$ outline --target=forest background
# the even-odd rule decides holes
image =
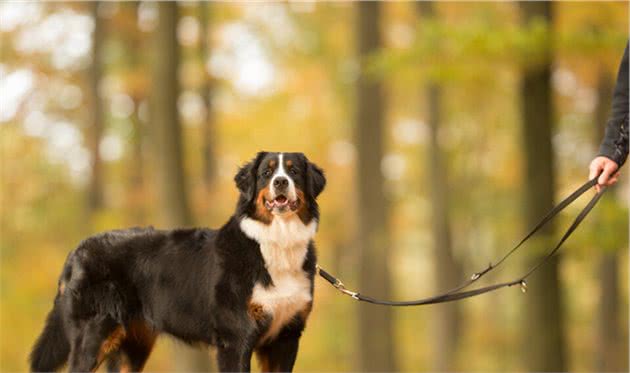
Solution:
[[[348,286],[377,297],[409,300],[446,290],[500,256],[557,201],[586,180],[588,165],[602,139],[619,62],[628,39],[628,2],[332,2],[216,3],[194,2],[23,2],[0,2],[0,243],[1,259],[0,370],[27,370],[27,355],[50,309],[64,258],[85,236],[109,229],[151,225],[161,228],[184,226],[220,226],[233,211],[238,195],[232,180],[237,168],[260,150],[301,151],[325,170],[329,183],[320,198],[322,218],[316,239],[320,264],[342,278]],[[623,176],[556,258],[532,277],[527,295],[511,288],[453,304],[395,309],[356,303],[317,279],[314,309],[303,338],[296,366],[297,371],[566,371],[628,371],[628,182]],[[195,351],[163,336],[147,364],[147,371],[214,370],[206,352]],[[578,203],[490,279],[512,279],[548,249],[579,208]]]

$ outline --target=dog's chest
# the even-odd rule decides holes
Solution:
[[[297,218],[284,220],[275,219],[268,226],[255,220],[246,218],[241,221],[241,228],[246,235],[258,242],[265,266],[272,280],[272,284],[266,287],[259,283],[255,285],[251,299],[251,303],[261,306],[265,313],[271,317],[271,323],[263,339],[273,338],[280,331],[283,326],[290,322],[295,315],[308,308],[312,300],[311,291],[311,284],[307,274],[302,268],[306,257],[309,243],[315,233],[316,224],[313,220],[310,225],[305,225]]]

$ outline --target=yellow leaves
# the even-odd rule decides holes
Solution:
[[[113,209],[109,209],[104,209],[97,211],[91,213],[89,229],[92,234],[109,230],[123,228],[128,225],[120,223],[124,221],[124,212],[119,210]]]
[[[423,79],[439,81],[462,81],[479,74],[487,79],[492,76],[493,70],[499,66],[510,66],[514,68],[526,68],[539,65],[551,57],[568,56],[592,59],[598,61],[619,58],[627,35],[627,21],[623,17],[627,12],[626,5],[617,4],[617,13],[610,10],[614,5],[607,4],[610,19],[608,23],[598,22],[594,25],[567,22],[565,13],[580,8],[581,4],[570,6],[564,3],[558,3],[556,13],[561,20],[550,26],[543,18],[535,18],[525,24],[516,23],[511,17],[505,17],[500,9],[489,9],[480,17],[444,15],[444,17],[419,19],[416,24],[416,31],[413,44],[408,48],[398,48],[390,46],[369,58],[368,73],[385,78],[394,71],[398,74],[409,74],[416,81]]]
[[[615,195],[616,188],[611,188],[598,204],[597,208],[593,212],[593,216],[588,219],[580,231],[576,232],[575,241],[582,243],[580,246],[582,249],[581,255],[588,256],[592,255],[592,251],[602,252],[612,252],[626,250],[628,246],[628,211],[627,207],[621,205]]]
[[[30,242],[29,245],[20,245],[20,250],[14,252],[9,259],[5,254],[8,248],[3,245],[2,250],[3,255],[0,265],[1,282],[0,319],[2,341],[0,351],[0,358],[3,370],[16,371],[25,371],[28,351],[43,324],[46,314],[52,305],[58,276],[60,272],[67,253],[72,247],[64,248],[45,242]]]
[[[415,11],[416,3],[383,3],[386,18],[382,25],[387,47],[362,61],[367,75],[384,81],[387,109],[385,133],[386,153],[402,157],[407,165],[400,180],[387,185],[394,193],[389,218],[393,263],[398,269],[392,282],[400,299],[430,293],[429,226],[425,142],[409,142],[392,135],[402,120],[426,121],[426,99],[421,92],[426,82],[444,83],[443,124],[440,135],[452,188],[451,197],[454,248],[469,268],[484,265],[525,230],[520,219],[522,208],[519,184],[522,174],[519,122],[518,69],[544,62],[550,52],[560,68],[571,70],[581,90],[592,88],[597,65],[616,71],[627,37],[627,2],[592,3],[554,2],[554,25],[548,25],[540,18],[523,25],[516,3],[436,2],[435,18],[428,19]],[[312,12],[286,14],[295,32],[277,32],[278,24],[257,16],[253,32],[273,65],[276,80],[258,96],[241,94],[230,79],[217,74],[213,102],[213,141],[218,173],[209,192],[201,181],[203,132],[200,124],[185,120],[182,139],[190,202],[198,225],[217,227],[233,212],[237,196],[232,179],[238,165],[260,149],[302,151],[326,170],[330,182],[321,198],[322,220],[317,240],[321,262],[341,268],[341,276],[352,284],[356,232],[355,153],[351,140],[354,93],[360,62],[355,58],[354,3],[318,3]],[[88,233],[135,225],[156,224],[158,214],[152,174],[157,166],[145,149],[153,128],[150,122],[143,123],[139,155],[131,151],[134,139],[126,119],[108,118],[105,125],[127,145],[120,161],[107,163],[104,182],[107,205],[88,219],[85,210],[84,186],[71,183],[66,170],[47,157],[44,141],[25,135],[20,122],[1,124],[0,149],[2,288],[2,346],[0,359],[4,370],[25,370],[27,351],[42,325],[64,257]],[[461,369],[514,370],[518,354],[518,288],[465,303],[466,321],[460,360],[468,364]],[[627,249],[627,209],[610,194],[606,196],[567,244],[567,283],[581,282],[565,292],[578,303],[574,313],[592,321],[594,279],[583,274],[593,270],[592,259],[601,251]],[[317,284],[315,308],[304,337],[296,370],[350,370],[355,352],[355,325],[349,322],[358,307]],[[149,34],[138,30],[135,16],[124,5],[110,20],[106,76],[117,84],[114,93],[127,93],[137,104],[151,93],[144,52]],[[396,310],[401,366],[405,370],[424,369],[431,358],[428,333],[417,333],[431,324],[427,309]],[[47,54],[24,54],[11,47],[17,33],[2,34],[0,51],[8,66],[33,66],[42,84],[37,94],[47,99],[58,93],[53,83],[62,78],[79,85],[81,74],[46,67]],[[249,25],[255,4],[212,3],[213,46],[219,46],[221,30],[227,23]],[[180,85],[183,92],[197,91],[209,76],[196,48],[181,48]],[[168,342],[162,342],[148,364],[148,371],[173,370]],[[567,187],[570,178],[579,178],[580,159],[559,153],[569,166],[558,175],[557,187]],[[87,116],[84,107],[55,112],[79,126]],[[571,120],[565,125],[585,138],[594,136],[587,118],[583,126]],[[576,213],[580,203],[557,221],[555,239]],[[575,109],[559,100],[559,118]],[[500,345],[501,356],[487,354],[488,346]],[[590,367],[575,359],[573,367],[582,371]],[[550,244],[534,245],[525,252],[546,249]],[[582,341],[592,337],[591,327],[580,335]],[[487,308],[494,308],[492,322],[488,325]],[[194,3],[182,13],[195,16]],[[141,174],[142,185],[132,181]]]

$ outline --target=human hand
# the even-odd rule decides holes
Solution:
[[[589,180],[590,180],[598,176],[599,174],[598,183],[596,187],[597,192],[601,192],[602,186],[610,186],[616,183],[618,179],[619,172],[617,172],[618,168],[618,164],[614,161],[604,156],[597,156],[591,163],[589,169]]]

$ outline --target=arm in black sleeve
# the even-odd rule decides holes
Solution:
[[[605,135],[599,150],[599,155],[605,156],[613,160],[621,167],[627,158],[629,149],[628,140],[629,137],[628,132],[629,121],[628,117],[629,103],[628,97],[629,95],[629,80],[628,71],[629,67],[628,60],[628,43],[625,50],[619,69],[618,75],[613,97],[611,114],[607,123]]]

